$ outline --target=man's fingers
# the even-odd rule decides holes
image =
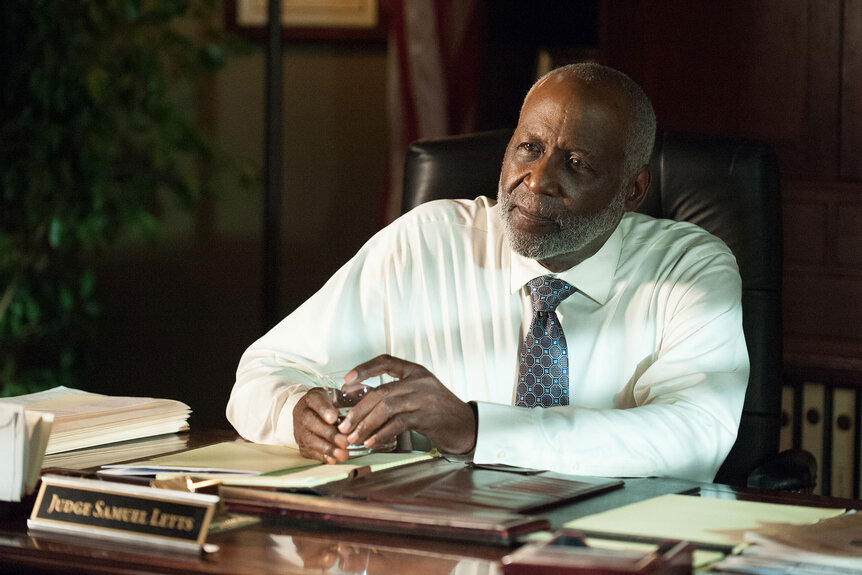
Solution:
[[[414,430],[425,435],[441,449],[454,453],[463,453],[472,449],[475,442],[475,417],[471,408],[443,385],[434,375],[421,365],[387,355],[381,355],[356,367],[345,376],[343,390],[370,377],[387,374],[397,379],[371,390],[351,409],[337,429],[352,444],[364,443],[368,447],[373,447],[408,429]]]
[[[296,405],[293,412],[294,426],[294,435],[302,456],[330,463],[346,460],[348,455],[346,450],[347,442],[346,436],[338,432],[334,425],[337,414],[329,399],[319,389],[312,389]]]
[[[344,434],[348,434],[355,429],[358,422],[366,422],[366,426],[373,425],[382,425],[390,415],[398,412],[400,403],[397,398],[409,389],[401,379],[370,390],[347,414],[344,419],[337,427],[338,431]],[[368,415],[377,409],[377,417],[367,422]]]
[[[403,379],[410,376],[417,368],[421,370],[421,366],[392,356],[387,354],[383,354],[359,365],[345,375],[345,384],[350,384],[360,382],[372,377],[386,374],[397,379]]]
[[[407,429],[412,422],[411,414],[414,410],[410,405],[412,392],[409,384],[399,381],[387,385],[372,391],[358,404],[351,411],[345,419],[349,425],[340,425],[338,429],[341,433],[346,434],[349,442],[354,444],[364,442],[373,434],[387,439]]]
[[[310,401],[300,400],[294,411],[294,431],[297,436],[301,436],[312,435],[320,437],[331,443],[336,443],[338,431],[333,424],[324,419],[321,412],[326,413],[335,409],[331,406],[323,408],[319,411],[308,405],[314,401],[313,396],[309,396]]]
[[[300,454],[304,457],[321,461],[332,464],[341,461],[347,461],[348,455],[346,450],[335,446],[329,443],[317,436],[309,435],[300,443]]]
[[[336,422],[338,415],[337,411],[323,389],[319,388],[313,388],[306,393],[304,400],[307,407],[318,415],[322,420],[331,425]]]
[[[295,438],[300,449],[301,455],[330,463],[347,460],[346,448],[347,444],[347,439],[345,435],[338,433],[334,426],[327,423],[319,418],[315,412],[305,408],[300,417],[295,417]]]
[[[336,461],[333,455],[334,447],[317,436],[310,434],[300,441],[297,437],[300,450],[300,455],[303,457],[331,463]]]
[[[411,428],[411,419],[407,413],[390,418],[381,428],[375,429],[372,425],[367,428],[363,428],[363,424],[368,420],[363,420],[354,433],[347,437],[351,443],[363,443],[367,448],[372,448],[379,444],[386,444],[403,432]],[[363,436],[371,431],[371,434],[367,437]]]

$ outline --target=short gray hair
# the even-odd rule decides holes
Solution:
[[[626,143],[624,167],[626,177],[633,175],[642,166],[649,163],[654,143],[656,131],[656,116],[651,102],[640,86],[625,74],[615,69],[595,63],[575,63],[556,68],[542,76],[531,88],[527,95],[531,93],[535,87],[551,76],[561,75],[567,78],[575,78],[588,85],[600,85],[612,88],[622,95],[627,101],[630,113]]]

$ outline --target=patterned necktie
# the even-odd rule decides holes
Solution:
[[[566,339],[555,311],[560,302],[575,291],[573,287],[564,281],[552,276],[540,276],[528,282],[534,313],[525,341],[521,344],[519,374],[515,405],[525,407],[533,407],[538,405],[544,407],[569,405],[569,371]]]

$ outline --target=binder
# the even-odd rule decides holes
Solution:
[[[794,447],[794,436],[795,422],[794,417],[795,391],[795,387],[789,386],[784,386],[782,392],[781,424],[779,444],[780,452]]]
[[[823,461],[824,453],[823,449],[825,394],[823,385],[815,383],[805,382],[803,386],[802,395],[801,448],[813,454],[817,462],[817,481],[813,493],[822,494],[823,480]]]
[[[832,393],[833,397],[832,438],[830,496],[853,498],[855,433],[855,414],[856,390],[847,388],[834,388]]]

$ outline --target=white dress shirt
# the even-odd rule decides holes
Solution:
[[[525,284],[532,278],[550,273],[535,261],[513,253],[504,237],[494,200],[482,197],[472,201],[436,201],[420,206],[379,232],[314,295],[244,352],[226,412],[229,420],[243,437],[256,442],[294,445],[292,410],[306,389],[320,384],[320,375],[330,375],[337,381],[355,366],[384,352],[425,366],[462,400],[477,400],[479,421],[474,461],[546,469],[575,474],[609,476],[670,476],[711,481],[735,440],[748,378],[748,358],[742,330],[741,284],[735,259],[724,243],[694,225],[628,213],[598,254],[557,275],[578,289],[556,309],[568,343],[571,406],[529,409],[513,406],[520,343],[533,314]]]

